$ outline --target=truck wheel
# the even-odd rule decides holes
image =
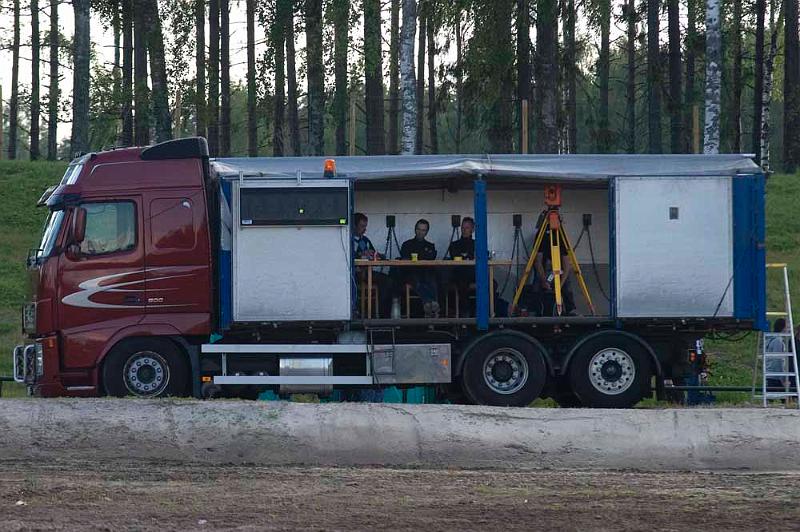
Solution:
[[[519,336],[507,334],[488,337],[477,343],[465,354],[466,358],[461,376],[463,388],[468,398],[475,404],[498,406],[527,406],[540,395],[545,385],[547,368],[543,354],[537,345]]]
[[[644,389],[651,379],[650,358],[645,349],[635,340],[618,334],[608,334],[589,340],[579,348],[570,364],[569,372],[571,388],[584,406],[598,408],[630,408],[642,399]]]
[[[114,348],[107,356],[103,366],[103,380],[106,392],[109,396],[122,397],[130,395],[142,397],[186,396],[189,373],[187,360],[181,351],[167,339],[159,338],[126,340]]]

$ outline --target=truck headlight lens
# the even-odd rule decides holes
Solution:
[[[35,368],[36,376],[38,377],[43,375],[43,347],[41,343],[35,343]]]
[[[23,306],[23,331],[29,333],[34,333],[36,325],[36,303],[28,303]]]

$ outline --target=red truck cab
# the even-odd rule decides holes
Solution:
[[[30,393],[43,396],[77,396],[182,393],[189,392],[189,363],[166,364],[169,357],[185,360],[185,356],[175,356],[187,338],[207,336],[211,330],[212,267],[205,179],[209,157],[204,139],[193,138],[147,148],[131,148],[86,155],[71,162],[60,184],[47,192],[39,202],[50,210],[39,247],[28,255],[32,299],[23,307],[23,329],[32,343],[15,348],[14,371],[16,380],[28,384]]]

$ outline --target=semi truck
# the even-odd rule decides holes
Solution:
[[[301,392],[336,398],[357,396],[367,390],[425,389],[434,400],[501,406],[526,406],[539,397],[552,397],[561,405],[626,408],[651,395],[664,396],[664,381],[680,382],[706,334],[766,329],[764,222],[765,175],[746,155],[431,155],[427,156],[210,158],[205,140],[197,137],[83,155],[70,163],[60,183],[44,192],[38,204],[48,212],[38,247],[27,255],[31,297],[21,309],[26,343],[13,352],[15,378],[38,396],[285,396]],[[526,269],[545,205],[545,191],[559,193],[558,216],[583,279],[573,282],[575,310],[568,313],[545,304],[525,309]],[[438,286],[442,313],[423,317],[413,288],[401,282],[393,286],[392,312],[382,312],[376,277],[419,265],[397,260],[399,241],[411,237],[418,219],[428,220],[428,240],[440,250],[428,269],[438,271],[469,266],[474,276],[468,301],[452,304],[458,296],[446,282]],[[474,260],[443,262],[443,252],[458,234],[458,217],[475,219]],[[366,260],[356,258],[353,247],[354,213],[363,213],[379,253]]]

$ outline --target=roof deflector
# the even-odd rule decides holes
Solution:
[[[206,139],[202,137],[189,137],[160,143],[147,148],[142,151],[140,156],[142,160],[162,160],[177,159],[200,158],[208,158],[209,154]]]

